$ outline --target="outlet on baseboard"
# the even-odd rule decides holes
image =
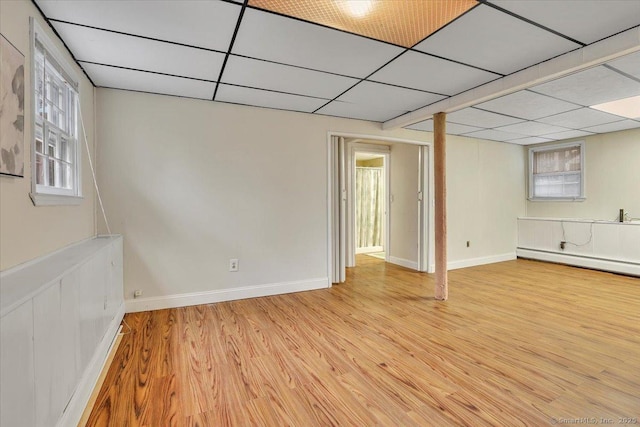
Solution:
[[[142,296],[143,295],[143,291],[139,289],[135,290],[134,290],[133,294],[134,298],[137,298]]]
[[[239,271],[239,260],[237,259],[230,259],[229,264],[229,271],[231,272],[235,272]]]

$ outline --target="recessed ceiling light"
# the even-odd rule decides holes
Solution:
[[[365,16],[370,13],[374,6],[374,0],[337,0],[337,2],[346,12],[352,16],[357,18],[361,18]]]
[[[617,100],[592,106],[590,108],[596,109],[602,111],[616,115],[633,119],[640,119],[640,95],[638,96],[630,97]]]

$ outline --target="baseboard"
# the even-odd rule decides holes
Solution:
[[[94,387],[91,395],[89,401],[88,401],[78,425],[80,427],[86,426],[92,411],[109,369],[124,335],[121,332],[122,327],[120,327],[117,335],[110,349],[98,379]]]
[[[330,282],[328,278],[316,278],[307,280],[286,282],[244,287],[180,294],[176,294],[157,297],[130,299],[125,301],[127,313],[181,307],[250,298],[260,297],[319,289],[330,287]]]
[[[125,313],[125,306],[123,303],[119,308],[111,322],[102,340],[96,349],[75,390],[65,410],[57,423],[57,427],[77,426],[91,397],[93,391],[99,379],[112,347],[116,341],[120,326]]]
[[[518,248],[516,253],[518,257],[551,262],[571,265],[612,272],[635,276],[640,276],[640,264],[634,263],[582,256],[578,256],[537,250]]]
[[[470,267],[513,260],[517,258],[517,256],[515,252],[511,253],[507,253],[483,257],[471,258],[462,260],[447,262],[447,270],[451,270]],[[435,265],[432,265],[431,271],[435,271]]]
[[[394,264],[402,266],[410,269],[417,270],[418,270],[418,263],[415,261],[408,260],[392,256],[389,256],[388,262]]]

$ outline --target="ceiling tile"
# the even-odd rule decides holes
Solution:
[[[625,56],[615,60],[608,63],[608,65],[613,67],[625,73],[633,76],[640,79],[640,52],[636,52],[636,53]]]
[[[548,124],[531,121],[526,121],[528,122],[524,122],[496,128],[498,130],[509,132],[517,133],[522,135],[531,136],[541,136],[547,134],[561,132],[569,130],[568,128]]]
[[[84,63],[83,67],[98,87],[104,87],[147,92],[180,96],[192,98],[211,99],[215,88],[215,83],[138,71],[123,69],[100,65]]]
[[[543,117],[575,109],[580,108],[578,105],[525,90],[517,92],[494,99],[490,101],[475,105],[475,107],[498,113],[506,114],[528,120],[534,120]]]
[[[516,139],[521,137],[522,135],[490,129],[481,130],[463,135],[465,136],[475,138],[491,140],[503,142],[504,141]]]
[[[507,142],[520,145],[527,145],[543,143],[552,141],[552,139],[550,139],[539,137],[524,137],[526,138],[521,138],[507,141]]]
[[[612,132],[630,129],[636,128],[640,128],[640,121],[637,121],[628,119],[616,122],[585,128],[583,130],[596,133],[603,133]]]
[[[36,0],[38,4],[48,18],[81,24],[190,45],[224,51],[228,49],[241,8],[239,5],[220,1],[199,1],[195,0],[169,1],[146,0],[130,1],[118,1]]]
[[[459,135],[476,131],[482,130],[482,128],[447,122],[446,125],[446,133],[450,135]],[[432,118],[409,126],[405,128],[416,130],[432,132],[434,131]]]
[[[640,94],[640,82],[633,80],[603,66],[598,66],[571,75],[529,88],[531,90],[540,93],[548,95],[585,106],[589,106],[607,102]]]
[[[556,140],[560,140],[576,138],[586,136],[593,135],[593,133],[583,131],[579,130],[569,130],[571,131],[562,132],[551,134],[545,135],[544,139],[545,138]]]
[[[226,65],[222,80],[222,82],[267,89],[291,93],[333,99],[360,80],[347,77],[268,62],[235,56],[230,56]]]
[[[465,109],[454,112],[447,115],[447,122],[450,122],[483,128],[490,128],[517,123],[523,121],[519,119],[506,116],[473,108],[465,108]]]
[[[344,32],[249,8],[245,13],[234,44],[233,53],[267,60],[356,77],[365,77],[403,51],[401,48]]]
[[[530,0],[524,1],[502,0],[491,0],[490,2],[498,6],[586,44],[589,44],[637,25],[640,14],[640,2],[632,0],[583,1],[567,0]]]
[[[369,80],[392,84],[448,95],[454,95],[490,81],[496,79],[499,75],[480,70],[420,53],[409,51],[404,54],[371,76]]]
[[[367,81],[362,82],[339,97],[337,100],[357,104],[368,104],[408,112],[432,103],[444,98],[444,96],[436,95],[430,93]]]
[[[209,80],[217,81],[225,55],[220,53],[130,36],[73,25],[58,23],[54,23],[54,26],[78,60],[163,73]]]
[[[391,108],[368,104],[356,104],[347,102],[333,101],[316,112],[316,113],[341,117],[358,119],[379,122],[384,122],[405,112],[401,110],[395,110]]]
[[[312,112],[324,104],[326,100],[295,95],[286,94],[256,89],[225,85],[221,84],[216,95],[216,101],[228,102],[254,106],[297,111],[304,112]]]
[[[458,135],[465,134],[476,131],[482,130],[482,128],[454,123],[446,123],[446,134]]]
[[[538,119],[541,122],[572,129],[581,129],[587,127],[623,120],[624,118],[622,117],[587,108],[583,108],[578,110],[575,110],[544,118]]]
[[[415,49],[499,73],[509,74],[579,47],[580,45],[488,6],[481,4],[417,45]]]

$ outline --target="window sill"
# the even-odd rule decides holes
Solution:
[[[64,206],[62,205],[76,206],[81,204],[84,198],[80,196],[75,196],[61,195],[41,193],[30,193],[29,195],[35,207],[36,206]]]
[[[586,200],[586,197],[568,198],[551,198],[537,197],[533,198],[529,197],[527,201],[536,202],[582,202]]]

